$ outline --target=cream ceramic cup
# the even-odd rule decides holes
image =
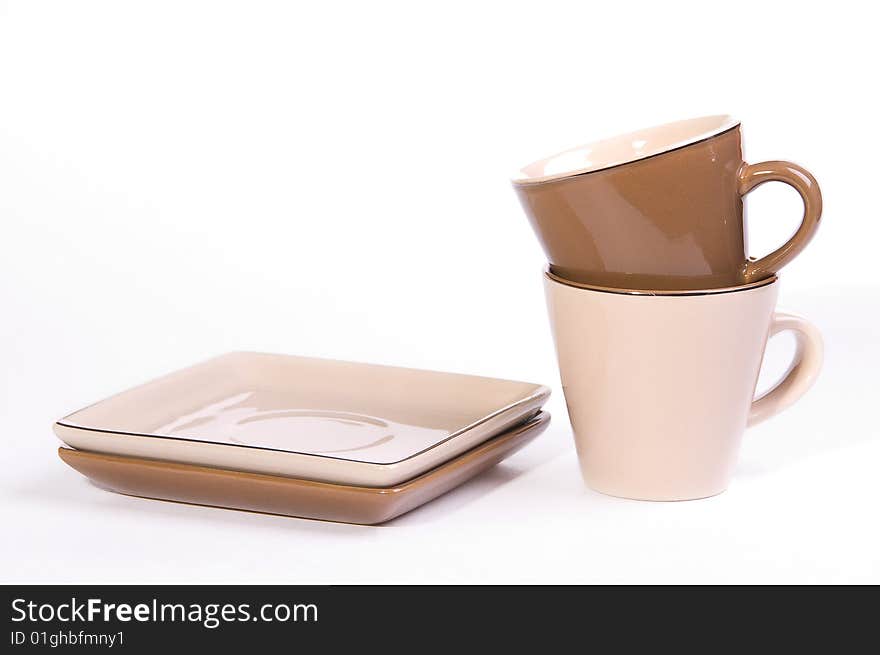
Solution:
[[[793,404],[812,384],[820,371],[823,355],[822,339],[816,328],[801,318],[775,311],[778,283],[776,277],[739,287],[673,294],[651,294],[593,289],[564,282],[545,272],[545,288],[563,388],[585,484],[602,493],[627,498],[670,501],[702,498],[720,493],[728,487],[745,427],[757,424]],[[783,331],[791,331],[798,341],[793,361],[784,377],[768,392],[754,400],[757,379],[768,337]]]

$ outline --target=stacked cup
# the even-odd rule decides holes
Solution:
[[[809,171],[783,160],[748,165],[743,161],[740,124],[727,116],[713,116],[661,125],[566,151],[523,167],[513,180],[514,187],[550,262],[543,278],[564,391],[584,481],[598,491],[617,496],[650,500],[685,500],[716,495],[728,486],[744,430],[791,405],[812,385],[822,365],[822,340],[816,328],[797,316],[775,312],[778,287],[776,273],[805,247],[817,229],[822,203],[819,187]],[[783,181],[796,189],[804,203],[802,224],[789,241],[762,259],[748,258],[742,197],[767,181]],[[753,398],[768,336],[784,331],[793,332],[797,343],[793,361],[784,377],[758,400]]]

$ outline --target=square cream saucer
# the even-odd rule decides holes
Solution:
[[[551,391],[542,385],[458,374],[282,355],[234,352],[189,367],[108,398],[57,421],[53,429],[67,446],[80,450],[344,484],[387,487],[409,480],[455,457],[538,413]]]
[[[64,462],[100,486],[118,493],[149,498],[332,521],[363,524],[382,523],[421,506],[483,472],[517,451],[544,431],[551,420],[549,414],[542,411],[526,422],[518,425],[423,474],[402,484],[382,488],[337,484],[132,457],[105,454],[59,448],[59,455]]]

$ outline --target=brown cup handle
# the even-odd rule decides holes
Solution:
[[[804,204],[804,215],[800,226],[788,242],[766,256],[756,260],[749,258],[745,266],[744,275],[745,281],[749,282],[762,279],[777,272],[798,255],[814,236],[822,213],[822,197],[817,181],[808,171],[793,163],[784,161],[769,161],[756,164],[744,165],[740,171],[739,194],[744,195],[764,183],[772,181],[783,182],[793,187],[800,195]]]

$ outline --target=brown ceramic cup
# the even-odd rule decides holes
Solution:
[[[778,160],[749,165],[743,161],[740,124],[727,116],[712,116],[665,124],[566,151],[523,167],[513,179],[515,190],[549,260],[552,273],[573,282],[623,289],[682,290],[731,287],[770,277],[798,255],[814,235],[821,215],[822,197],[814,176],[796,164]],[[768,181],[781,181],[793,187],[805,203],[801,224],[790,240],[762,259],[748,257],[742,198],[747,192]]]

